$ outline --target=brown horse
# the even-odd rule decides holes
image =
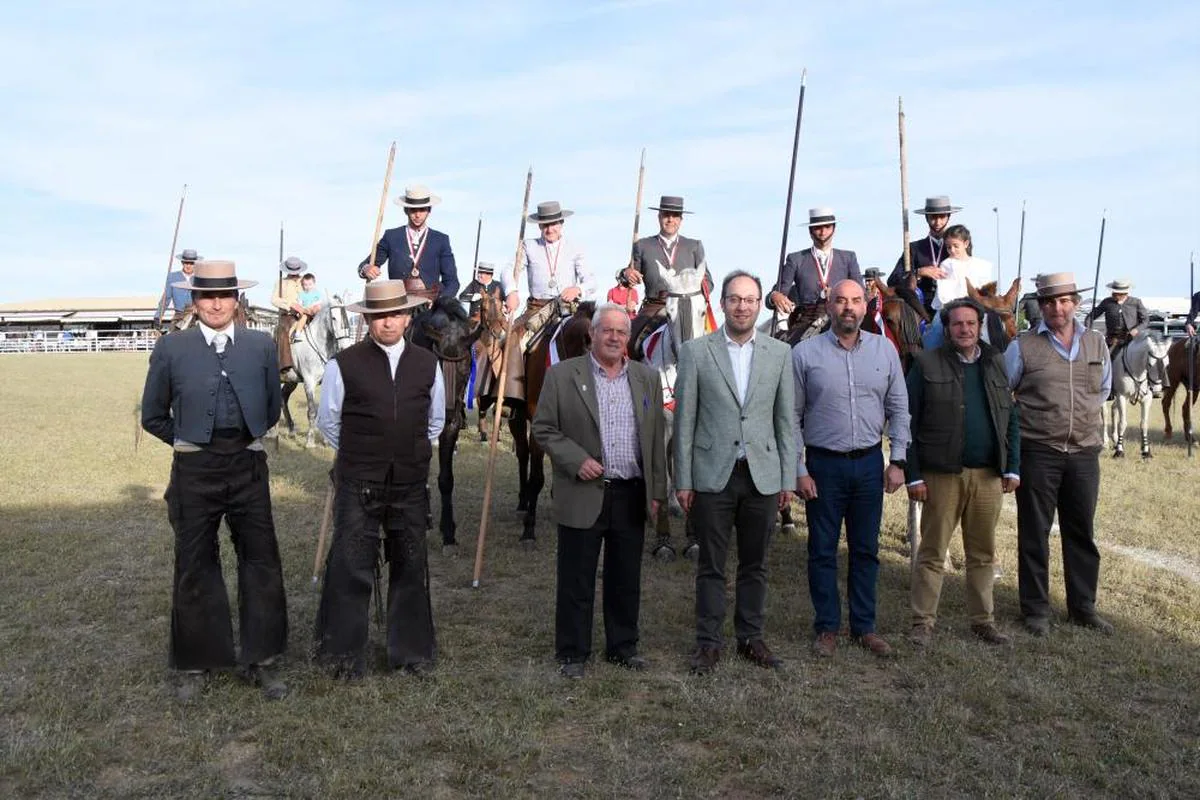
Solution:
[[[920,323],[930,321],[922,308],[920,312],[896,290],[887,286],[882,279],[876,278],[873,284],[877,293],[877,298],[874,302],[881,304],[880,315],[884,323],[884,330],[875,330],[873,315],[869,313],[864,321],[864,328],[871,332],[877,332],[886,336],[897,348],[903,369],[907,372],[914,354],[922,348]]]
[[[1162,396],[1162,404],[1164,420],[1164,441],[1169,441],[1172,437],[1171,407],[1175,393],[1182,386],[1184,390],[1184,398],[1181,410],[1186,443],[1195,441],[1191,419],[1191,408],[1200,393],[1200,349],[1197,345],[1197,337],[1193,336],[1185,339],[1178,339],[1172,343],[1168,351],[1168,360],[1166,388]],[[1192,365],[1192,373],[1190,386],[1188,370],[1189,354]]]
[[[1004,296],[998,294],[998,285],[996,281],[987,283],[977,289],[967,280],[968,296],[986,309],[984,322],[988,343],[1002,352],[1017,335],[1017,325],[1015,311],[1020,291],[1020,278],[1015,278]]]
[[[504,405],[509,411],[509,425],[518,462],[518,498],[517,511],[524,512],[521,543],[533,543],[536,539],[536,512],[539,495],[545,484],[543,451],[532,436],[531,425],[550,360],[552,341],[556,350],[556,360],[563,360],[585,354],[590,346],[591,317],[595,306],[590,300],[574,306],[570,316],[548,323],[535,344],[524,356],[524,377],[519,379],[525,397],[505,397]],[[506,329],[503,302],[498,295],[484,294],[482,301],[481,318],[483,329],[480,342],[489,355],[490,371],[482,364],[476,379],[482,381],[479,396],[479,414],[484,415],[495,402],[496,388]]]

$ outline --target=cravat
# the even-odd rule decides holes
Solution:
[[[212,343],[216,353],[219,355],[223,354],[228,340],[227,334],[218,332],[214,334]]]

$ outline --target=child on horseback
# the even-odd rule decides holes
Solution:
[[[321,292],[316,289],[316,279],[313,273],[309,272],[303,275],[301,279],[301,290],[298,296],[298,304],[301,308],[299,315],[293,325],[291,331],[292,342],[299,341],[300,336],[308,322],[319,312],[322,304]]]

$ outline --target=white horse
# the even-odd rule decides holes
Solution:
[[[353,343],[354,339],[344,302],[336,293],[329,298],[301,333],[299,340],[292,342],[293,369],[288,371],[283,377],[282,402],[283,421],[290,435],[295,433],[295,425],[287,402],[299,384],[304,385],[307,404],[308,430],[305,441],[305,448],[315,447],[317,434],[316,419],[318,409],[316,391],[322,377],[326,363],[336,354]]]
[[[666,448],[668,459],[668,506],[670,515],[682,516],[682,510],[675,496],[672,434],[675,403],[674,387],[676,379],[679,348],[686,341],[705,335],[708,316],[708,303],[702,286],[707,272],[705,263],[696,268],[687,269],[677,272],[665,267],[659,270],[668,287],[666,302],[667,321],[647,337],[643,345],[644,363],[660,372],[664,404]],[[658,539],[653,552],[658,560],[671,561],[676,552],[670,543],[668,508],[663,508],[655,522]],[[689,536],[684,551],[685,556],[693,559],[699,551],[694,539]]]
[[[1124,458],[1124,436],[1127,426],[1127,404],[1140,405],[1141,455],[1143,459],[1151,458],[1148,434],[1151,398],[1161,397],[1167,372],[1169,342],[1161,339],[1148,330],[1144,330],[1119,350],[1112,364],[1112,383],[1115,396],[1110,405],[1108,424],[1104,425],[1104,443],[1106,447],[1112,442],[1114,447],[1113,458]]]

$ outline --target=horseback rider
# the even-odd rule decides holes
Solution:
[[[290,256],[279,265],[280,277],[271,303],[279,310],[279,317],[275,335],[278,351],[279,368],[282,376],[294,367],[291,349],[292,332],[293,326],[304,314],[304,306],[301,301],[302,285],[302,277],[308,270],[306,262],[296,256]]]
[[[830,207],[810,208],[808,228],[812,244],[810,248],[787,255],[776,285],[765,301],[767,308],[788,314],[788,330],[793,343],[822,316],[830,287],[843,280],[852,280],[863,283],[855,251],[834,249],[833,242],[837,221],[835,213]]]
[[[936,308],[933,303],[938,291],[937,281],[945,277],[940,268],[940,263],[950,255],[945,249],[944,237],[951,215],[960,211],[962,207],[952,205],[949,196],[935,196],[926,198],[924,207],[912,212],[925,217],[929,232],[926,237],[910,243],[909,248],[911,270],[917,274],[916,287],[919,297],[910,295],[908,289],[902,253],[886,283],[897,290],[910,304],[918,302],[922,305],[928,318],[934,320]],[[942,298],[947,302],[952,298]]]
[[[180,269],[169,273],[166,280],[165,297],[166,301],[155,315],[154,321],[155,327],[161,329],[163,316],[168,305],[173,309],[173,315],[166,332],[182,329],[191,321],[193,314],[191,289],[183,285],[189,283],[194,271],[195,264],[200,258],[195,249],[185,249],[176,256],[180,263]]]
[[[1084,320],[1085,327],[1090,327],[1094,320],[1103,314],[1105,326],[1105,338],[1110,351],[1110,358],[1115,359],[1118,350],[1135,337],[1148,320],[1147,311],[1141,299],[1129,295],[1132,284],[1128,279],[1118,278],[1106,285],[1112,292],[1111,296],[1104,299],[1088,312]]]
[[[672,291],[663,272],[678,273],[688,269],[703,269],[705,273],[703,294],[710,292],[713,285],[712,277],[707,267],[704,247],[701,240],[682,236],[679,232],[685,214],[694,213],[685,210],[683,197],[662,195],[659,206],[648,208],[657,212],[660,229],[657,234],[639,239],[634,243],[630,264],[617,273],[618,284],[633,287],[644,284],[644,300],[632,323],[630,343],[630,354],[638,354],[643,339],[664,321],[667,314],[666,301]],[[694,335],[703,335],[704,331],[686,332],[682,333],[685,340]],[[692,315],[684,311],[680,318],[690,320]],[[689,303],[694,300],[690,295],[679,300]]]
[[[511,348],[504,396],[510,398],[524,398],[524,355],[548,324],[568,314],[570,307],[579,302],[596,298],[594,275],[586,265],[583,251],[578,245],[563,237],[564,220],[575,212],[562,208],[558,200],[538,203],[536,212],[528,216],[528,221],[538,224],[541,236],[524,241],[524,281],[528,294],[524,311],[513,323],[512,331],[519,336],[520,348]],[[512,270],[504,270],[501,283],[505,297],[505,309],[508,314],[514,313],[520,305],[520,290]]]
[[[370,262],[370,258],[364,259],[358,267],[359,276],[369,281],[380,278],[382,264],[387,263],[389,279],[406,281],[407,291],[418,294],[431,302],[442,292],[454,297],[459,292],[459,280],[449,238],[446,234],[429,228],[426,223],[433,206],[441,203],[441,198],[421,184],[406,188],[403,196],[396,198],[395,202],[402,207],[407,218],[407,225],[385,231],[376,247],[374,267]]]

